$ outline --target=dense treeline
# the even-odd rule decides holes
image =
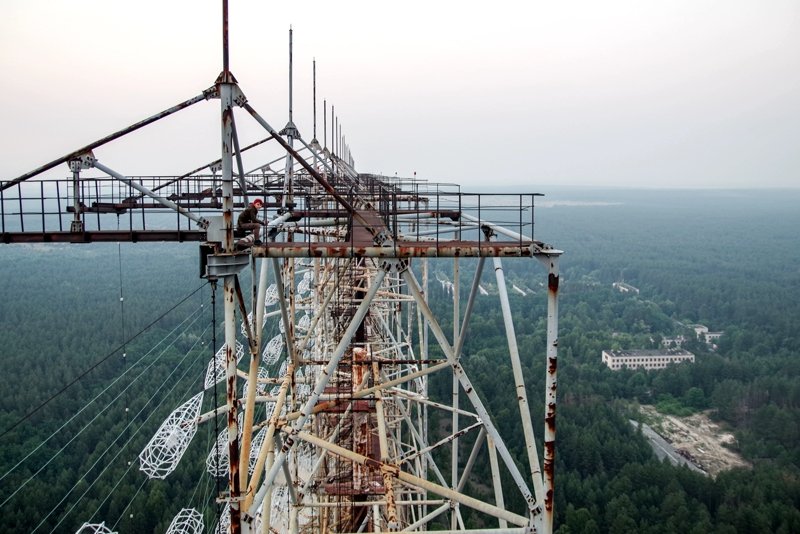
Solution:
[[[537,208],[536,237],[564,249],[561,280],[555,522],[560,533],[593,532],[800,532],[800,335],[800,245],[794,235],[800,224],[797,193],[574,191],[546,197],[598,203]],[[201,428],[177,471],[165,481],[144,481],[136,456],[167,414],[201,388],[206,363],[212,354],[208,286],[201,289],[127,345],[121,345],[199,287],[196,245],[113,245],[6,247],[0,249],[0,361],[4,362],[0,433],[98,362],[107,359],[16,428],[0,436],[0,477],[22,462],[0,485],[0,511],[8,531],[45,531],[74,532],[84,520],[105,521],[122,532],[164,532],[172,516],[185,505],[205,509],[207,526],[213,525],[215,482],[205,474],[205,457],[216,434],[212,425]],[[658,404],[663,410],[707,411],[735,432],[739,449],[754,467],[726,472],[713,479],[659,462],[629,418],[636,418],[635,403]],[[462,361],[520,466],[525,459],[510,369],[505,357],[502,316],[495,298],[479,297]],[[511,293],[512,307],[537,437],[541,438],[545,368],[545,274],[537,262],[505,260],[506,279],[530,290],[527,297]],[[725,331],[715,352],[693,340],[686,347],[697,354],[697,362],[656,372],[610,371],[599,363],[603,348],[655,348],[664,336],[691,335],[690,322]],[[476,465],[469,490],[491,501],[493,496],[481,481],[490,478],[489,465]],[[429,294],[447,332],[452,329],[441,305],[452,297],[432,280]],[[523,506],[510,480],[504,480],[507,506],[521,513]],[[641,289],[639,296],[620,295],[610,284],[621,279]],[[432,380],[432,394],[447,400],[452,381]],[[447,418],[433,412],[431,428],[447,428]],[[487,266],[482,280],[493,293],[493,269]],[[473,437],[461,439],[462,461],[466,461]],[[451,262],[432,262],[432,269],[448,274]],[[486,524],[486,517],[467,513],[471,526]],[[461,262],[465,281],[474,266]],[[135,380],[136,371],[152,364],[151,370]],[[450,459],[439,457],[445,473]],[[207,392],[204,409],[214,403]]]
[[[168,481],[145,481],[136,457],[167,415],[201,388],[206,365],[212,354],[209,290],[197,276],[196,246],[98,244],[82,246],[5,246],[0,253],[0,272],[5,283],[0,288],[0,358],[4,369],[3,394],[0,398],[0,506],[6,532],[75,532],[84,521],[101,522],[122,532],[164,532],[173,516],[185,505],[205,509],[213,523],[213,500],[208,500],[215,483],[204,475],[205,456],[215,438],[213,425],[203,429],[187,452],[180,470]],[[212,394],[207,394],[206,406],[213,404]]]

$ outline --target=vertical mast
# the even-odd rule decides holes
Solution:
[[[293,117],[293,70],[293,31],[290,25],[289,34],[289,122],[292,123]]]
[[[287,208],[288,197],[292,196],[292,188],[294,160],[291,154],[293,151],[294,139],[299,138],[299,133],[293,122],[293,31],[290,25],[289,34],[289,113],[288,121],[285,127],[280,131],[280,135],[286,135],[289,147],[289,151],[286,156],[286,160],[282,206],[284,210]]]
[[[235,275],[224,275],[224,304],[226,371],[226,395],[229,466],[229,479],[231,534],[241,533],[239,495],[240,491],[239,470],[239,436],[237,414],[236,370],[237,362],[236,354],[235,301]],[[233,238],[233,193],[232,170],[233,122],[233,94],[235,82],[229,67],[228,14],[228,0],[222,0],[223,15],[222,36],[223,52],[223,70],[218,81],[218,85],[221,107],[221,157],[223,200],[223,218],[225,233],[223,249],[226,254],[233,253],[235,248]]]

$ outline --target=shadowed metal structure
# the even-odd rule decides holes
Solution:
[[[315,138],[306,143],[291,117],[291,53],[289,121],[278,132],[248,101],[229,68],[227,45],[227,2],[223,1],[223,70],[212,87],[175,106],[0,185],[2,242],[199,241],[201,274],[215,287],[222,280],[225,342],[210,360],[204,388],[226,381],[226,403],[200,415],[201,392],[170,416],[141,454],[141,469],[150,476],[165,477],[174,469],[198,425],[224,415],[228,424],[209,456],[209,470],[228,479],[224,512],[216,531],[245,532],[368,532],[429,530],[466,531],[463,509],[471,509],[485,526],[472,532],[552,532],[558,322],[559,250],[534,238],[534,202],[538,194],[470,195],[453,185],[360,173],[332,113],[330,145]],[[220,101],[221,157],[182,176],[131,177],[104,164],[100,150],[109,142],[208,99]],[[502,261],[504,257],[534,259],[544,266],[547,290],[545,426],[540,457],[523,376],[523,356],[518,349]],[[508,362],[512,369],[520,422],[517,436],[502,436],[461,362],[477,298],[497,298],[504,321]],[[235,229],[234,215],[256,198],[264,199],[262,243]],[[433,262],[448,262],[450,310],[444,315],[429,300]],[[234,111],[262,126],[265,137],[240,147]],[[480,461],[491,467],[491,498],[470,488],[471,470]],[[429,397],[431,379],[452,383],[449,401]],[[487,258],[491,258],[496,294],[490,297],[481,285]],[[269,146],[274,154],[247,171],[243,160]],[[197,520],[177,517],[170,532],[195,531]],[[525,444],[525,458],[515,458],[505,443],[509,438]],[[506,504],[508,488],[520,494],[524,507],[511,510]],[[253,285],[246,298],[239,275],[249,269]],[[44,176],[63,165],[70,169],[67,178]],[[438,428],[431,428],[431,411],[437,411]],[[462,289],[461,276],[472,278]],[[213,460],[224,457],[224,469]],[[512,481],[505,489],[500,477]]]

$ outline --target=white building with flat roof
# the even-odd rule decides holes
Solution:
[[[695,355],[687,350],[681,349],[657,349],[655,350],[606,350],[602,351],[602,360],[611,370],[618,370],[624,367],[632,369],[642,368],[646,370],[661,369],[665,368],[671,364],[685,362],[695,363]]]

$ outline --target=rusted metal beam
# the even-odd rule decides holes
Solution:
[[[237,534],[241,529],[232,527],[235,524],[240,526],[240,504],[238,500],[240,489],[239,472],[239,433],[237,415],[237,359],[234,351],[236,340],[235,317],[234,313],[235,301],[234,276],[229,275],[224,277],[225,346],[226,362],[226,393],[228,444],[230,502],[232,534]]]
[[[77,243],[110,242],[201,242],[206,239],[206,232],[196,230],[129,230],[107,231],[89,231],[80,232],[6,232],[0,234],[0,242],[5,244],[24,243]]]
[[[337,455],[380,472],[386,470],[391,471],[395,478],[409,485],[423,489],[497,518],[502,518],[513,524],[520,526],[525,526],[529,524],[528,518],[505,510],[447,488],[400,470],[395,466],[381,462],[331,443],[307,432],[298,432],[297,437],[314,445],[328,450]]]
[[[119,180],[143,194],[151,198],[163,206],[173,210],[197,223],[200,227],[204,229],[208,227],[208,220],[195,214],[171,201],[154,193],[141,185],[104,165],[97,161],[92,154],[86,154],[82,156],[87,159],[91,165],[98,169]]]
[[[554,515],[554,478],[555,456],[555,432],[557,376],[558,319],[559,264],[557,256],[550,260],[548,279],[547,341],[546,355],[547,359],[546,400],[544,448],[544,484],[545,496],[544,527],[545,532],[552,532]]]
[[[364,257],[387,258],[436,257],[530,257],[534,254],[529,244],[503,243],[487,243],[464,241],[453,241],[445,243],[425,242],[402,242],[389,247],[373,246],[354,246],[347,242],[305,243],[267,243],[261,246],[252,246],[252,252],[255,257],[306,257],[315,258],[336,257],[347,258]]]
[[[255,406],[256,395],[258,384],[258,374],[259,360],[258,344],[250,323],[238,276],[234,276],[235,282],[235,291],[246,334],[250,356],[248,380],[248,388],[246,392],[245,409],[241,433],[241,454],[239,470],[240,482],[240,487],[247,487],[248,466]]]
[[[386,419],[382,389],[375,392],[376,400],[375,411],[377,422],[377,429],[379,441],[380,457],[381,462],[388,462],[390,453],[389,449]],[[382,474],[385,493],[385,497],[387,502],[386,507],[389,530],[396,531],[399,525],[398,520],[394,487],[393,475],[391,470],[383,470]],[[372,370],[375,383],[379,385],[381,377],[379,363],[372,363]]]
[[[287,306],[285,288],[278,258],[273,258],[272,261],[276,282],[276,286],[279,296],[278,301],[281,313],[281,319],[284,326],[284,333],[285,343],[290,363],[297,365],[297,349],[293,335],[294,324],[292,319],[290,319],[290,312]],[[287,277],[290,285],[290,289],[293,289],[293,280]]]

